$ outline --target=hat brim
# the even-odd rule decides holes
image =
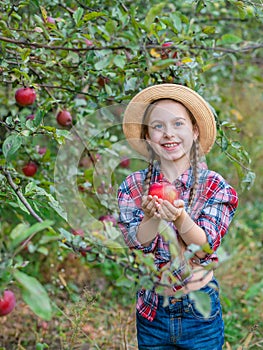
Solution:
[[[211,150],[216,138],[216,125],[214,115],[209,105],[200,95],[190,88],[181,85],[173,84],[159,84],[147,88],[139,92],[129,103],[124,113],[123,124],[123,129],[125,136],[131,147],[144,156],[148,158],[149,154],[145,140],[141,140],[141,129],[143,117],[147,106],[158,99],[171,99],[182,103],[193,115],[199,128],[199,142],[203,154],[207,154]]]

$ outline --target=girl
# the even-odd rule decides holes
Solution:
[[[206,266],[218,262],[216,251],[228,229],[238,204],[237,192],[218,174],[208,169],[200,158],[209,152],[216,138],[216,127],[213,114],[208,104],[199,94],[184,86],[172,84],[161,84],[144,89],[133,98],[125,110],[123,125],[124,134],[131,146],[150,161],[147,169],[135,172],[128,176],[118,189],[118,200],[120,211],[119,225],[122,231],[126,244],[132,249],[139,249],[146,253],[154,253],[155,263],[158,270],[171,265],[175,283],[164,288],[162,294],[154,289],[137,291],[137,336],[139,349],[163,350],[167,349],[210,350],[221,350],[224,342],[224,328],[219,297],[218,283],[213,274],[213,269]],[[148,194],[149,186],[155,182],[172,183],[180,194],[180,198],[171,202]],[[176,237],[180,250],[180,264],[174,268],[169,247],[169,241],[160,233],[163,220],[167,223]],[[198,290],[208,293],[211,302],[210,315],[206,318],[198,310],[189,293]],[[194,245],[199,247],[187,261],[186,252]],[[164,304],[164,298],[169,301]]]

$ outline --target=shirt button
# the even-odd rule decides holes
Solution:
[[[171,304],[177,304],[175,303],[180,302],[183,300],[181,299],[180,299],[175,298],[171,299]]]

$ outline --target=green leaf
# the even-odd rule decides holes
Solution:
[[[23,48],[25,49],[19,49],[20,54],[21,58],[24,62],[28,61],[28,57],[30,56],[31,52],[32,51],[28,48]]]
[[[249,190],[252,186],[254,183],[256,178],[256,174],[254,172],[250,171],[249,171],[242,180],[241,185],[242,185],[242,189],[246,189]]]
[[[173,13],[171,14],[171,18],[173,22],[174,28],[175,28],[177,32],[181,32],[182,28],[182,24],[181,19],[178,15],[179,14]]]
[[[153,72],[159,71],[171,66],[174,66],[175,64],[175,60],[173,59],[161,59],[155,62],[154,63],[150,70]]]
[[[23,237],[24,234],[29,227],[29,224],[21,223],[16,226],[15,226],[11,232],[9,237],[13,242],[13,244],[11,245],[15,246],[17,245],[25,239],[28,237],[22,238],[19,237]]]
[[[45,343],[37,343],[36,346],[36,350],[40,350],[47,349],[50,347]]]
[[[156,17],[157,16],[161,14],[162,10],[166,3],[164,2],[162,2],[158,4],[154,6],[153,6],[147,14],[145,18],[145,26],[148,28],[150,28],[151,25],[154,21]]]
[[[101,70],[109,66],[111,62],[112,58],[111,56],[107,56],[105,57],[99,61],[95,63],[94,67],[95,67],[96,70]]]
[[[203,317],[207,318],[210,316],[211,310],[211,302],[210,297],[207,293],[200,291],[196,291],[189,293],[191,299],[194,301],[196,309],[203,315]]]
[[[226,34],[221,37],[221,38],[218,42],[219,45],[222,45],[227,44],[225,45],[237,44],[243,41],[242,38],[239,37],[233,34]]]
[[[71,233],[63,228],[60,228],[58,229],[61,234],[67,241],[71,242],[72,240],[72,233]]]
[[[199,12],[204,8],[205,4],[204,0],[198,0],[196,6],[196,12]]]
[[[124,250],[123,246],[119,243],[113,240],[109,239],[107,240],[106,240],[103,242],[105,246],[112,250],[115,250],[124,251]]]
[[[3,146],[2,150],[4,155],[6,159],[8,159],[13,155],[15,154],[22,144],[22,138],[20,135],[14,134],[12,134],[6,138],[3,144]]]
[[[204,26],[206,27],[202,28],[202,32],[206,34],[214,34],[216,30],[216,27],[212,26]]]
[[[122,69],[124,68],[126,61],[125,57],[122,55],[117,55],[115,56],[113,61],[116,66]]]
[[[39,222],[29,227],[25,224],[20,224],[15,227],[12,231],[10,236],[12,240],[12,246],[15,247],[17,246],[26,239],[32,235],[33,235],[43,230],[49,228],[52,224],[53,226],[54,222],[50,220],[46,220],[42,222]]]
[[[134,282],[130,280],[126,277],[124,276],[122,276],[118,278],[115,283],[116,285],[116,286],[120,287],[124,287],[129,288],[133,287],[134,283]]]
[[[232,141],[234,142],[231,142],[231,146],[236,149],[241,149],[242,147],[240,143],[241,142],[236,141]]]
[[[41,123],[45,114],[45,111],[38,109],[36,113],[35,114],[35,118],[33,120],[33,125],[36,127],[38,127]]]
[[[48,294],[44,288],[37,279],[26,274],[18,270],[14,270],[14,277],[19,284],[21,288],[22,296],[24,300],[35,314],[41,318],[45,320],[50,321],[52,317],[52,312],[50,300]]]
[[[226,151],[228,147],[228,141],[226,137],[224,136],[222,136],[221,141],[221,147],[222,151]]]
[[[48,248],[42,246],[38,248],[37,247],[37,252],[38,252],[46,256],[48,256],[49,252]]]
[[[84,17],[83,20],[86,22],[96,18],[99,17],[106,16],[106,14],[102,12],[89,12],[91,13],[87,13]]]
[[[25,79],[26,81],[30,81],[30,76],[24,71],[20,70],[16,68],[13,68],[12,71],[14,73],[16,77]]]
[[[79,7],[75,12],[74,11],[73,18],[77,26],[80,26],[81,24],[81,19],[83,15],[84,11],[83,8]]]

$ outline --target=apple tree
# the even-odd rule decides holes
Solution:
[[[151,257],[144,257],[139,253],[132,260],[122,242],[116,223],[118,212],[116,201],[116,191],[123,178],[133,170],[145,165],[145,161],[132,153],[125,143],[121,126],[122,114],[126,104],[137,91],[151,85],[165,82],[183,84],[197,91],[207,99],[214,108],[218,129],[217,147],[211,157],[211,161],[221,154],[236,167],[233,176],[241,187],[251,187],[255,176],[250,167],[250,156],[239,141],[231,96],[225,96],[224,85],[244,81],[262,85],[262,6],[260,1],[217,1],[193,0],[170,2],[148,1],[124,2],[59,0],[31,0],[11,1],[3,0],[0,5],[0,63],[1,82],[0,93],[0,177],[1,181],[0,202],[0,296],[15,283],[20,288],[23,298],[37,315],[50,320],[52,313],[48,292],[32,272],[37,260],[50,257],[50,251],[58,251],[58,259],[63,259],[64,254],[71,251],[82,254],[87,261],[94,259],[104,262],[106,258],[113,259],[126,269],[134,273],[134,281],[138,273],[138,262],[143,262],[146,268],[139,268],[139,273],[149,277],[146,282],[151,286],[154,280]],[[118,284],[129,284],[128,279],[122,278]],[[42,296],[42,307],[38,302],[39,292]]]

